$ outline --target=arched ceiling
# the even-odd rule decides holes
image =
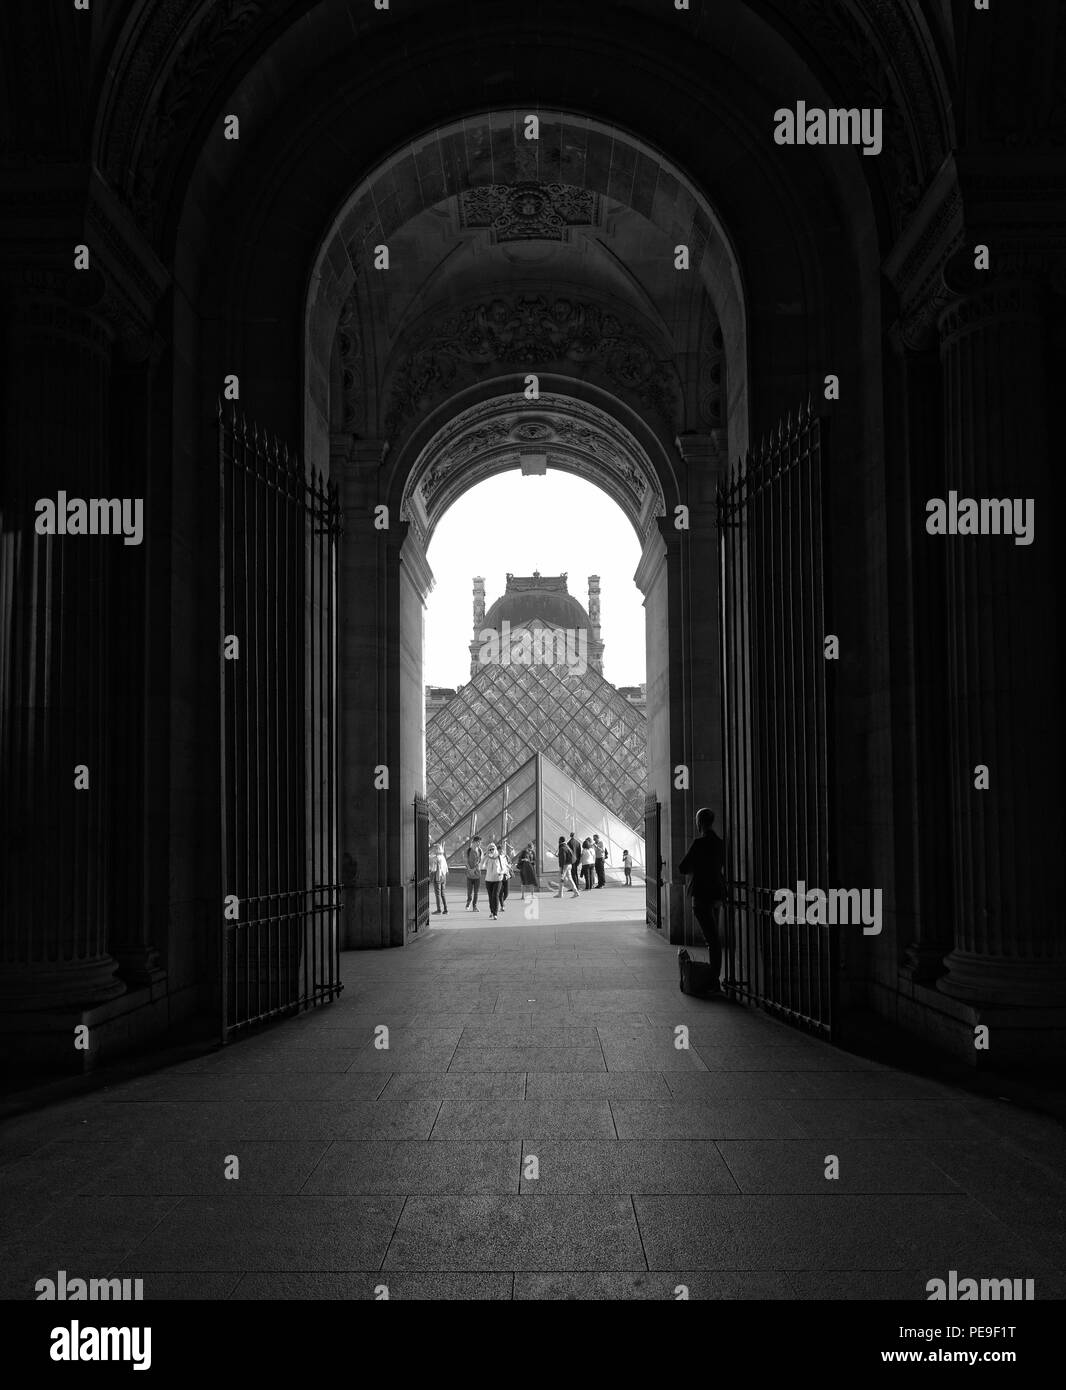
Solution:
[[[438,429],[419,452],[406,484],[401,515],[426,547],[441,517],[460,495],[484,480],[505,471],[543,472],[546,467],[575,474],[602,487],[625,512],[642,543],[665,508],[662,491],[648,455],[632,433],[614,417],[589,402],[556,393],[546,393],[533,403],[520,392],[497,396],[460,411]]]
[[[479,381],[553,369],[594,383],[645,415],[669,442],[679,433],[716,431],[724,426],[726,348],[714,298],[720,299],[733,330],[733,352],[744,353],[737,260],[709,205],[667,160],[623,131],[564,113],[540,111],[538,139],[527,140],[523,111],[485,112],[442,127],[397,153],[353,192],[322,246],[311,282],[307,337],[321,372],[327,343],[332,350],[330,419],[332,430],[396,441],[448,394]],[[381,246],[388,247],[388,270],[374,265]],[[678,266],[678,247],[689,262]]]
[[[92,159],[145,225],[158,226],[187,167],[181,146],[255,68],[257,86],[272,97],[299,90],[318,102],[332,100],[336,84],[322,77],[329,64],[343,54],[354,79],[366,83],[358,65],[366,58],[371,73],[397,45],[412,60],[430,28],[456,33],[455,53],[441,52],[442,62],[462,64],[470,30],[489,40],[512,26],[495,3],[406,0],[384,11],[347,0],[120,0],[93,8],[92,37],[102,101],[79,130],[92,132]],[[706,65],[715,54],[758,73],[760,64],[777,67],[790,48],[836,99],[889,106],[892,178],[897,188],[927,184],[953,142],[953,115],[950,83],[956,37],[943,0],[695,0],[681,13],[667,0],[635,0],[601,4],[588,0],[582,4],[539,5],[527,18],[521,40],[531,50],[556,37],[581,47],[587,30],[605,51],[626,30],[643,50],[647,63],[695,64],[711,83],[724,77],[724,70]],[[476,70],[477,81],[499,84],[507,76],[496,67]],[[85,33],[85,18],[67,13],[64,23]],[[505,64],[514,33],[503,34],[499,61]],[[867,177],[882,178],[885,170],[866,169]]]

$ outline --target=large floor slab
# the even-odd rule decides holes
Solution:
[[[926,1282],[954,1268],[972,1276],[1034,1277],[1038,1298],[1060,1298],[1066,1290],[1066,1138],[1054,1121],[836,1049],[732,1003],[691,999],[678,992],[676,954],[643,927],[641,899],[611,888],[597,895],[597,920],[582,920],[583,904],[540,899],[537,919],[452,913],[409,951],[352,953],[343,957],[344,995],[334,1004],[219,1050],[8,1119],[0,1140],[0,1297],[33,1298],[35,1281],[62,1268],[82,1277],[143,1276],[146,1298],[196,1299],[410,1299],[924,1299]]]

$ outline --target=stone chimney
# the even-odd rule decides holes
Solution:
[[[471,658],[471,666],[470,671],[471,679],[475,676],[479,668],[478,654],[481,647],[481,639],[480,634],[483,629],[486,609],[485,600],[485,581],[483,577],[473,577],[473,639],[470,646]]]
[[[477,636],[484,624],[485,611],[485,581],[483,577],[473,577],[473,619],[474,635]]]
[[[588,579],[588,611],[591,623],[591,630],[588,638],[589,664],[602,676],[603,664],[603,644],[601,636],[600,617],[600,576],[591,574]]]

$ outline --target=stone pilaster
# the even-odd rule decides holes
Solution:
[[[907,797],[899,815],[900,833],[910,842],[898,850],[913,878],[899,893],[899,900],[912,902],[913,931],[903,957],[900,973],[914,983],[932,983],[943,971],[943,958],[952,947],[952,843],[949,786],[945,752],[944,694],[946,686],[946,554],[941,540],[924,535],[925,499],[944,490],[941,403],[941,367],[935,343],[909,349],[897,339],[902,378],[903,448],[906,458],[904,545],[909,556],[910,578],[905,626],[908,649],[896,652],[896,661],[906,661],[911,677],[908,712],[910,764],[906,783],[900,777],[897,797]]]
[[[375,767],[388,767],[391,787],[399,776],[399,734],[390,723],[390,703],[399,678],[399,622],[395,577],[407,525],[391,514],[388,528],[375,527],[375,508],[386,503],[382,470],[383,444],[381,440],[355,440],[336,438],[331,453],[331,473],[338,480],[344,527],[338,583],[341,775],[340,783],[341,877],[344,894],[342,948],[376,947],[403,942],[402,887],[399,876],[399,818],[394,812],[395,794],[375,788]]]
[[[0,880],[0,997],[7,1012],[58,1010],[100,1003],[124,992],[108,945],[113,867],[123,848],[112,841],[109,722],[113,547],[124,545],[120,535],[37,535],[37,500],[111,498],[108,425],[112,330],[98,310],[100,278],[90,271],[70,277],[34,270],[14,279],[7,295],[6,468],[0,505],[3,557],[2,641],[4,650],[0,739],[4,867]],[[85,767],[89,787],[75,789],[76,766]]]
[[[941,536],[947,563],[948,684],[954,885],[954,945],[938,989],[959,1000],[1019,1007],[1062,1005],[1066,980],[1066,939],[1059,920],[1064,886],[1061,797],[1062,737],[1057,695],[1060,666],[1057,640],[1055,568],[1062,555],[1056,536],[1043,362],[1042,295],[1033,279],[1006,276],[966,290],[939,316],[945,427],[945,486],[963,498],[1034,499],[1034,543],[1018,546],[1010,536]],[[989,790],[975,789],[975,767],[989,768]]]
[[[149,565],[161,528],[156,512],[159,485],[151,476],[151,399],[154,357],[146,340],[126,341],[117,354],[112,380],[112,495],[143,499],[144,533],[139,546],[115,545],[111,551],[115,600],[119,616],[113,625],[110,661],[113,677],[109,716],[111,756],[112,806],[111,843],[123,849],[113,876],[110,950],[129,986],[158,985],[166,977],[157,943],[161,923],[153,919],[149,903],[149,816],[154,798],[147,785],[148,646],[150,574]]]

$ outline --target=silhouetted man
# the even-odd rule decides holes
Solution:
[[[572,829],[567,843],[572,857],[569,871],[576,891],[580,888],[580,873],[581,845]]]
[[[605,861],[608,853],[605,845],[597,834],[593,838],[594,864],[597,888],[603,888],[605,884]]]
[[[718,911],[725,895],[725,875],[724,842],[713,830],[714,814],[709,808],[701,808],[696,815],[697,837],[678,867],[680,873],[693,875],[690,890],[694,915],[708,948],[708,962],[713,981],[712,992],[720,991],[721,951],[718,929]]]

